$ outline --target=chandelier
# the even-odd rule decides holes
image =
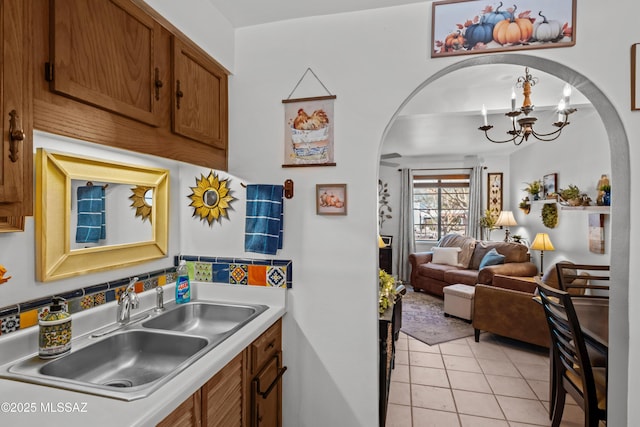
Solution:
[[[568,116],[578,110],[569,107],[569,102],[571,91],[570,85],[565,84],[563,91],[563,95],[557,107],[558,115],[558,120],[552,125],[558,128],[550,133],[540,133],[535,131],[534,128],[537,118],[531,114],[534,110],[535,106],[531,103],[531,88],[538,83],[538,79],[529,73],[529,68],[525,67],[525,76],[518,77],[515,87],[522,88],[524,97],[523,105],[518,109],[515,108],[516,98],[515,89],[512,90],[511,103],[511,111],[504,114],[512,121],[512,129],[505,132],[511,137],[504,140],[495,140],[488,136],[488,131],[494,127],[488,124],[486,107],[483,104],[482,113],[484,125],[478,128],[484,132],[487,139],[492,142],[497,143],[504,143],[513,142],[516,146],[527,140],[531,136],[541,141],[552,141],[558,138],[565,127],[571,123],[568,120]]]

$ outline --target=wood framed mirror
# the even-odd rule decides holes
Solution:
[[[36,244],[36,275],[38,280],[43,282],[133,265],[166,256],[168,245],[169,189],[169,170],[146,167],[52,152],[39,148],[36,153],[36,203],[35,222]],[[78,238],[80,228],[88,225],[82,215],[100,215],[100,209],[83,205],[85,198],[78,190],[91,188],[102,189],[102,236],[94,238]],[[143,225],[135,210],[129,207],[132,188],[147,188],[152,199],[148,216],[153,219]],[[134,228],[143,230],[141,234],[132,234],[128,230]],[[136,220],[136,225],[126,225]]]

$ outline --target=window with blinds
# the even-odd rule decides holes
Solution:
[[[416,241],[436,241],[445,235],[451,233],[466,234],[468,221],[469,189],[469,174],[440,174],[429,175],[423,174],[413,176],[413,189],[414,235]]]

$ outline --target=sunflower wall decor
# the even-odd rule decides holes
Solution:
[[[153,200],[153,188],[146,186],[137,186],[131,190],[133,194],[129,198],[132,202],[131,207],[136,209],[136,217],[141,217],[144,222],[147,218],[152,224],[152,218],[151,216]]]
[[[194,207],[194,212],[193,216],[199,216],[202,221],[206,220],[210,226],[216,221],[220,222],[222,217],[228,218],[227,211],[230,207],[230,203],[237,199],[231,195],[228,186],[229,180],[220,180],[217,174],[211,170],[208,176],[201,175],[200,179],[196,179],[196,187],[191,187],[192,193],[188,196],[192,201],[190,206]]]

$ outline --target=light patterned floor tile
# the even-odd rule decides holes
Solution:
[[[539,425],[549,425],[549,419],[547,410],[540,401],[536,400],[525,399],[503,396],[496,396],[497,399],[507,419],[506,420]]]
[[[411,384],[411,398],[413,407],[418,407],[453,412],[457,411],[455,406],[451,390],[447,388],[444,388]]]
[[[440,411],[422,408],[413,408],[413,427],[459,427],[460,425],[457,413]]]
[[[400,350],[395,352],[395,362],[396,366],[400,364],[403,365],[408,365],[409,363],[409,352],[405,350]]]
[[[487,393],[491,393],[492,391],[483,373],[456,371],[451,370],[447,372],[452,389],[472,391]]]
[[[409,370],[409,365],[396,364],[394,368],[391,372],[391,381],[403,382],[410,383]]]
[[[481,367],[483,372],[487,375],[501,375],[506,376],[521,377],[520,373],[512,363],[508,361],[499,360],[483,359],[476,359]]]
[[[497,419],[504,419],[504,416],[497,401],[495,396],[491,394],[481,393],[459,390],[453,390],[456,405],[459,413]]]
[[[467,357],[447,355],[443,355],[444,363],[447,370],[455,370],[469,372],[474,372],[481,373],[482,371],[480,366],[477,361],[474,357]]]
[[[437,368],[444,369],[444,365],[441,354],[430,353],[414,352],[410,351],[409,356],[410,366],[419,366]]]
[[[536,364],[520,362],[522,363],[516,363],[515,365],[518,370],[523,378],[527,379],[540,380],[544,380],[549,381],[550,377],[550,368],[548,364],[534,363]]]
[[[509,427],[508,421],[482,417],[472,416],[473,415],[460,414],[459,416],[461,423],[461,427]]]
[[[469,345],[465,341],[461,343],[446,343],[440,344],[440,352],[444,355],[452,355],[468,357],[475,357]]]
[[[447,376],[447,372],[443,369],[415,366],[411,366],[410,371],[411,384],[417,384],[448,388],[450,385]]]
[[[412,427],[412,417],[411,413],[412,411],[410,406],[405,405],[389,404],[387,407],[387,413],[385,427]]]
[[[431,353],[440,353],[440,349],[439,345],[431,346],[421,341],[413,339],[408,340],[409,350],[411,351]]]
[[[393,381],[390,383],[389,394],[389,403],[411,406],[411,388],[409,383],[397,382]]]
[[[521,378],[503,376],[491,375],[487,375],[486,377],[494,394],[499,395],[524,398],[529,399],[537,399],[537,397],[527,382]]]
[[[549,400],[549,388],[550,386],[548,381],[536,380],[527,380],[528,384],[533,390],[539,400],[545,402]]]

